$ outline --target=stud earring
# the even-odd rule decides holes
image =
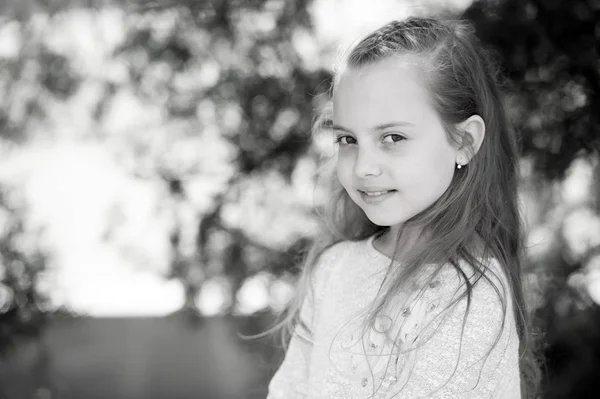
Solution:
[[[462,165],[463,164],[458,163],[457,166],[458,169],[461,169]]]

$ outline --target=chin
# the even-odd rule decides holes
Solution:
[[[367,217],[373,224],[384,227],[398,225],[403,223],[408,219],[404,218],[390,218],[389,215],[381,214],[376,214],[376,215],[365,212],[365,214]]]

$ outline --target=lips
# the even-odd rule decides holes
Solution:
[[[378,189],[376,190],[357,190],[359,191],[364,202],[371,204],[381,202],[385,200],[394,195],[398,190],[392,190]]]
[[[382,188],[376,187],[378,188],[361,189],[357,190],[360,192],[369,195],[379,195],[384,194],[389,192],[398,191],[394,189],[388,189]]]
[[[369,196],[378,196],[391,192],[395,191],[396,190],[391,190],[373,191],[366,191],[358,190],[365,194]]]

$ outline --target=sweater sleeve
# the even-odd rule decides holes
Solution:
[[[402,397],[423,398],[521,399],[518,359],[518,341],[510,297],[502,292],[508,285],[492,278],[506,304],[506,314],[504,314],[502,303],[493,285],[482,277],[473,288],[470,306],[467,312],[467,297],[460,299],[455,306],[449,308],[449,314],[438,323],[435,332],[427,337],[422,344],[418,344],[414,356],[411,377],[402,391]],[[447,303],[449,288],[458,288],[458,279],[454,284],[446,280],[440,290],[445,293]]]
[[[316,304],[321,296],[325,282],[332,266],[332,248],[321,255],[315,267],[314,278],[314,290],[309,290],[300,310],[300,317],[310,331],[307,331],[297,324],[291,338],[283,361],[269,383],[267,399],[277,399],[284,398],[289,399],[306,398],[308,389],[309,366],[313,345],[312,333],[314,329],[317,308]]]

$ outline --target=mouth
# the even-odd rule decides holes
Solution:
[[[369,191],[357,190],[359,191],[363,194],[364,194],[371,197],[375,197],[379,196],[396,191],[397,190],[391,190],[373,191]]]
[[[386,190],[372,191],[368,191],[358,190],[360,193],[363,200],[367,203],[375,203],[383,201],[387,199],[393,195],[398,190]]]

